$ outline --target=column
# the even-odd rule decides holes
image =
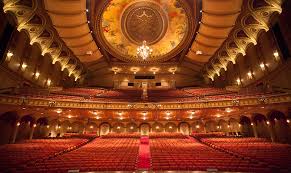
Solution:
[[[29,139],[30,140],[33,138],[34,130],[36,126],[36,124],[33,124],[33,125],[30,132]]]
[[[251,124],[253,131],[255,137],[258,138],[258,135],[256,127],[256,123],[254,123],[252,122]]]
[[[272,142],[275,142],[276,140],[274,131],[272,123],[269,122],[271,121],[268,121],[266,122],[267,126],[271,139]]]
[[[20,125],[20,122],[17,122],[14,129],[12,138],[13,139],[9,142],[13,144],[13,142],[14,144],[18,133],[18,129]]]

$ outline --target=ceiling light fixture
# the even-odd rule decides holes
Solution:
[[[137,55],[143,59],[144,60],[145,60],[152,54],[153,50],[148,46],[147,47],[147,42],[145,41],[143,41],[143,44],[137,48]]]

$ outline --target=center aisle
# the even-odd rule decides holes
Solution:
[[[141,170],[149,170],[150,168],[150,152],[149,141],[149,137],[147,136],[142,136],[140,139],[139,155],[138,158],[138,169]]]

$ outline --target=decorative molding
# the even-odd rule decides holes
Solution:
[[[169,103],[165,102],[157,103],[142,103],[138,102],[134,103],[122,102],[109,102],[111,103],[89,101],[61,100],[44,99],[36,98],[17,97],[4,95],[0,95],[0,104],[7,105],[23,106],[34,107],[43,107],[66,108],[91,109],[110,110],[163,110],[178,110],[197,109],[220,108],[226,108],[235,106],[239,107],[248,106],[256,106],[268,104],[276,104],[291,103],[291,94],[279,94],[281,95],[266,96],[263,98],[248,98],[231,100],[209,101],[198,102],[176,103]]]
[[[9,13],[14,16],[17,24],[17,30],[20,31],[24,30],[27,34],[30,39],[30,44],[32,45],[36,43],[41,50],[43,56],[47,53],[51,58],[53,64],[60,62],[62,70],[67,68],[69,72],[69,76],[74,75],[75,80],[79,79],[84,68],[82,63],[76,58],[58,36],[57,32],[51,25],[49,17],[43,13],[44,9],[41,6],[41,1],[37,0],[27,0],[23,1],[19,0],[5,0],[3,9],[5,13]],[[69,64],[69,59],[73,60],[74,64]],[[63,51],[66,54],[62,54]],[[78,66],[81,68],[76,68]]]
[[[238,22],[228,38],[223,45],[216,53],[209,62],[205,65],[203,70],[205,73],[204,75],[206,79],[208,78],[214,81],[216,75],[219,76],[222,69],[227,70],[227,66],[229,62],[235,64],[237,58],[240,54],[244,56],[249,45],[252,44],[257,45],[257,40],[259,36],[262,31],[269,31],[269,23],[271,18],[274,13],[281,13],[282,11],[281,5],[283,0],[262,0],[265,2],[265,6],[255,7],[256,0],[248,0],[246,3],[246,7],[243,11]]]

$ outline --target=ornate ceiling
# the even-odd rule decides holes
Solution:
[[[104,48],[115,57],[123,61],[129,62],[144,63],[143,59],[137,56],[137,48],[141,45],[143,41],[147,41],[147,42],[153,50],[153,54],[145,61],[149,62],[160,61],[165,61],[172,58],[179,53],[184,48],[186,40],[189,40],[193,34],[193,16],[189,6],[186,1],[174,0],[170,1],[150,0],[114,0],[110,1],[107,1],[99,5],[101,7],[93,22],[98,21],[93,25],[97,34],[97,39],[106,47]]]
[[[222,69],[226,70],[229,62],[235,63],[236,57],[240,54],[244,55],[249,44],[255,44],[259,34],[263,31],[267,31],[271,17],[276,12],[280,13],[282,0],[150,0],[62,0],[4,0],[4,11],[13,13],[16,18],[18,30],[26,30],[28,34],[32,44],[36,43],[40,45],[43,54],[49,53],[54,63],[60,62],[63,69],[67,68],[70,75],[74,75],[77,80],[84,77],[93,81],[90,77],[100,76],[110,80],[114,74],[112,68],[117,68],[119,74],[127,74],[131,72],[133,76],[138,73],[129,69],[144,69],[142,74],[153,74],[149,69],[155,67],[162,69],[160,74],[173,74],[170,68],[175,67],[175,74],[179,79],[200,87],[204,80],[202,76],[214,80],[215,76],[219,76]],[[154,51],[147,62],[136,56],[136,49],[145,39]],[[113,86],[108,81],[104,86],[109,87]],[[177,83],[177,87],[186,87],[183,85]]]

